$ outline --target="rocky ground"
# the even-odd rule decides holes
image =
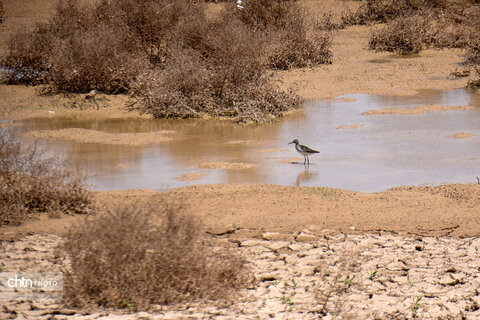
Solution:
[[[249,239],[236,237],[234,233],[217,237],[219,245],[237,247],[246,257],[257,280],[256,284],[236,297],[233,304],[198,304],[166,307],[158,306],[147,312],[132,313],[107,310],[78,310],[66,308],[60,303],[13,301],[0,301],[0,319],[227,319],[319,319],[478,319],[480,315],[479,277],[480,263],[479,255],[480,239],[474,238],[457,239],[446,237],[401,237],[391,233],[350,235],[312,228],[293,234],[266,232],[261,238]],[[62,254],[54,249],[62,242],[61,237],[51,234],[35,234],[14,242],[2,242],[0,256],[4,271],[64,271]]]

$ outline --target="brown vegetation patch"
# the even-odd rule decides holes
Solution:
[[[336,128],[339,129],[355,129],[360,128],[364,126],[363,124],[343,124]]]
[[[68,258],[68,270],[65,277],[64,300],[67,305],[79,307],[91,304],[95,305],[133,310],[146,309],[152,304],[168,304],[201,300],[230,300],[234,298],[239,289],[246,287],[252,280],[243,258],[237,254],[226,249],[214,249],[200,232],[200,227],[196,220],[182,211],[178,206],[167,205],[154,199],[147,203],[131,203],[127,206],[118,204],[92,219],[86,219],[67,233],[63,247]]]
[[[475,135],[471,133],[467,133],[461,132],[462,133],[457,133],[449,137],[458,139],[461,138],[466,138],[474,136]]]
[[[198,165],[199,168],[204,169],[225,169],[229,170],[236,169],[247,169],[251,168],[255,166],[255,164],[247,163],[241,163],[221,162],[206,162]]]
[[[368,44],[370,49],[381,51],[387,51],[402,54],[414,54],[419,52],[423,49],[423,44],[421,36],[422,32],[425,28],[423,19],[417,16],[412,16],[410,17],[402,17],[392,21],[383,28],[377,31],[374,31],[371,36]]]
[[[4,130],[0,130],[0,225],[18,223],[39,212],[47,212],[53,215],[57,215],[61,213],[87,213],[91,207],[91,195],[84,187],[81,180],[72,171],[65,169],[57,159],[45,156],[44,152],[35,145],[27,145],[16,136]]]
[[[476,67],[475,70],[476,78],[469,81],[467,86],[470,90],[477,91],[477,92],[480,91],[480,67]]]
[[[276,0],[249,0],[243,10],[238,10],[233,2],[213,14],[206,14],[204,2],[194,3],[183,0],[136,0],[89,2],[63,0],[58,3],[49,21],[38,24],[33,31],[23,31],[12,36],[8,43],[9,50],[1,62],[6,68],[4,75],[7,83],[48,84],[48,91],[85,93],[91,90],[107,93],[130,93],[137,101],[131,107],[156,117],[186,118],[211,116],[232,118],[238,122],[250,122],[269,121],[292,109],[300,108],[300,99],[292,93],[279,91],[268,79],[267,68],[283,69],[331,63],[330,36],[317,32],[310,33],[305,22],[304,13],[296,2]]]
[[[171,136],[175,131],[163,130],[155,132],[139,133],[112,133],[94,130],[78,128],[66,128],[68,129],[50,130],[39,130],[26,133],[25,135],[30,137],[37,138],[75,140],[80,142],[89,143],[116,144],[114,145],[142,145],[152,143],[169,141],[173,139]]]
[[[409,114],[418,114],[437,111],[460,111],[474,109],[470,106],[452,106],[430,105],[425,105],[423,106],[417,106],[413,108],[404,109],[398,108],[389,108],[377,110],[370,110],[362,113],[362,115],[369,115],[390,114],[400,114],[404,115]]]
[[[201,179],[202,177],[206,175],[207,174],[201,173],[185,173],[178,177],[172,178],[179,181],[193,181]]]
[[[480,26],[480,4],[476,1],[465,0],[427,1],[422,0],[418,1],[369,0],[355,13],[351,15],[351,23],[365,23],[369,21],[387,22],[385,27],[371,34],[369,45],[370,49],[406,54],[416,53],[427,47],[444,48],[468,48],[467,61],[473,63],[478,59],[478,30]]]

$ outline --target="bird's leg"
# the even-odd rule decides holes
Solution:
[[[307,154],[306,159],[307,157],[307,162],[309,165],[309,159]]]
[[[305,155],[303,155],[304,157],[304,165],[306,163],[306,159],[307,159]]]

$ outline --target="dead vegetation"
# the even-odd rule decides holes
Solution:
[[[46,156],[44,152],[34,145],[26,145],[20,142],[19,137],[2,128],[0,132],[0,225],[18,223],[36,213],[47,212],[52,215],[57,215],[61,213],[87,213],[92,204],[89,192],[84,188],[80,179],[75,177],[73,172],[64,168],[57,159]]]
[[[330,36],[319,32],[309,32],[305,22],[305,13],[296,2],[277,0],[250,0],[245,3],[245,8],[240,10],[229,2],[218,13],[206,16],[205,4],[182,0],[124,0],[118,1],[104,0],[88,4],[70,0],[60,0],[50,21],[36,26],[35,30],[12,35],[8,44],[9,51],[2,61],[2,65],[7,69],[5,81],[12,84],[18,83],[30,85],[45,84],[54,92],[75,92],[84,93],[94,90],[105,93],[130,93],[138,102],[134,108],[161,117],[233,116],[238,122],[261,121],[281,115],[283,111],[299,107],[298,98],[290,93],[280,92],[269,82],[267,68],[284,69],[331,63]]]
[[[340,17],[335,17],[330,13],[323,14],[322,18],[315,22],[315,27],[320,30],[327,30],[342,29],[348,26],[384,23],[385,26],[372,32],[369,44],[370,49],[405,54],[415,53],[429,47],[440,48],[464,48],[468,49],[467,62],[473,62],[478,48],[478,31],[480,27],[480,3],[475,0],[440,0],[436,1],[418,0],[403,0],[399,1],[387,0],[366,0],[355,10],[348,9],[343,12]]]
[[[5,17],[5,13],[3,0],[0,0],[0,24],[4,22]]]
[[[403,0],[399,1],[387,0],[367,0],[354,12],[350,12],[342,17],[342,22],[339,27],[356,24],[385,23],[385,27],[372,32],[369,44],[371,50],[388,51],[401,54],[407,54],[416,53],[428,47],[441,48],[464,48],[468,50],[467,58],[468,62],[473,62],[472,56],[476,56],[475,51],[480,25],[480,3],[475,0],[438,0],[434,1],[420,0]]]
[[[214,248],[200,232],[200,227],[194,218],[188,215],[177,205],[168,205],[155,199],[148,203],[138,203],[110,208],[107,212],[86,220],[70,230],[66,237],[64,247],[69,259],[69,270],[66,277],[64,300],[68,306],[80,306],[93,305],[134,310],[146,309],[153,304],[169,304],[202,300],[232,300],[240,289],[250,284],[253,279],[243,257],[226,249]]]

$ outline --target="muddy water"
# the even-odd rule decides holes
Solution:
[[[186,120],[119,120],[85,121],[66,119],[35,119],[23,120],[22,130],[27,131],[48,129],[81,128],[117,133],[132,132],[153,132],[163,130],[174,130],[173,140],[139,146],[114,145],[65,140],[42,140],[48,149],[64,156],[66,160],[87,170],[89,174],[88,182],[93,190],[105,190],[139,188],[154,188],[161,189],[201,183],[265,183],[308,186],[324,186],[370,192],[401,185],[439,184],[445,182],[476,182],[476,176],[480,176],[480,98],[463,90],[422,92],[415,96],[403,97],[360,95],[346,95],[332,101],[319,101],[307,103],[303,112],[292,115],[279,122],[262,126],[246,127],[222,121]],[[408,108],[430,104],[452,106],[473,106],[473,109],[410,114],[362,115],[364,111],[388,108]],[[307,146],[319,150],[320,154],[313,155],[309,166],[303,165],[303,159],[288,142],[296,138]],[[457,139],[450,136],[461,132],[474,134],[469,138]]]

